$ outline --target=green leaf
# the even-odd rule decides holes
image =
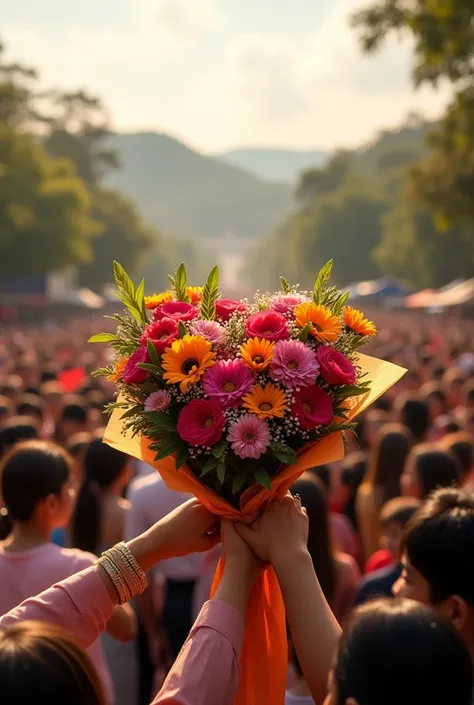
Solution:
[[[339,297],[336,301],[334,305],[332,310],[333,314],[337,316],[340,315],[349,297],[350,293],[351,292],[346,292],[342,294]]]
[[[114,273],[114,277],[118,290],[127,296],[133,301],[135,301],[135,287],[131,279],[124,269],[118,262],[114,261],[113,265]]]
[[[183,321],[179,321],[178,327],[179,333],[179,337],[182,338],[187,334],[187,330],[185,324],[184,325]]]
[[[331,259],[322,267],[318,275],[314,286],[313,295],[313,300],[315,304],[321,304],[321,295],[324,287],[329,280],[332,272],[333,260]]]
[[[291,289],[291,287],[288,281],[284,277],[280,277],[281,290],[286,294],[290,293]]]
[[[184,465],[188,458],[188,449],[185,443],[181,443],[177,449],[176,458],[176,470],[181,469],[183,465]]]
[[[157,375],[161,373],[161,368],[149,363],[136,363],[136,367],[140,367],[139,368],[151,373]]]
[[[114,276],[118,291],[113,292],[120,299],[130,313],[138,322],[147,324],[148,321],[144,304],[144,295],[143,297],[144,282],[140,284],[137,290],[136,290],[132,280],[123,268],[118,262],[114,262]],[[139,299],[140,289],[141,294]]]
[[[147,350],[153,366],[155,366],[161,372],[161,361],[155,347],[150,339],[148,337],[147,342]]]
[[[307,340],[310,333],[312,327],[312,323],[307,323],[301,330],[298,335],[298,339],[302,342],[305,343]]]
[[[121,420],[132,417],[135,415],[143,413],[144,408],[143,405],[135,405],[129,409],[121,416]]]
[[[184,263],[181,263],[176,273],[174,281],[175,281],[176,296],[179,301],[183,302],[187,302],[188,298],[186,294],[187,280],[187,274],[186,269]]]
[[[348,421],[348,417],[349,409],[342,407],[338,407],[334,409],[334,416]]]
[[[214,266],[209,275],[203,289],[200,307],[200,312],[202,320],[215,320],[216,313],[215,312],[215,305],[219,295],[219,270],[217,266]]]
[[[135,297],[136,304],[139,310],[141,311],[142,319],[145,323],[148,323],[148,319],[147,312],[145,304],[145,295],[144,291],[145,287],[145,281],[146,280],[142,279],[136,290]]]
[[[91,373],[91,377],[96,378],[103,377],[107,377],[113,374],[114,371],[112,367],[101,367],[103,368],[98,368]]]
[[[201,472],[200,477],[202,477],[217,467],[218,461],[214,456],[210,456],[206,462]]]
[[[235,494],[242,488],[245,483],[247,478],[247,474],[243,472],[238,472],[233,478],[232,489],[232,493]]]
[[[89,339],[87,343],[107,343],[119,340],[118,336],[114,334],[108,333],[101,333],[94,335]]]
[[[271,491],[271,483],[269,475],[265,468],[260,466],[253,471],[253,475],[257,483],[259,484],[269,491]]]
[[[219,441],[214,447],[212,451],[214,457],[218,459],[219,459],[224,455],[227,450],[228,446],[227,441],[223,440]]]
[[[179,439],[173,438],[169,438],[167,439],[163,439],[160,443],[159,449],[155,457],[155,462],[163,459],[171,455],[176,452],[179,446]]]
[[[342,401],[351,397],[359,396],[367,393],[370,389],[370,385],[363,384],[359,385],[351,385],[344,387],[337,391],[337,398],[338,402]]]
[[[147,412],[145,410],[144,415],[158,430],[163,431],[176,431],[176,421],[169,416],[163,412],[159,412],[155,411]]]
[[[219,459],[219,461],[217,467],[217,474],[218,480],[221,485],[224,483],[225,477],[225,468],[226,470],[225,461],[225,455]]]
[[[297,461],[297,457],[295,451],[285,444],[284,443],[280,443],[271,445],[271,449],[276,458],[282,463],[286,465],[294,465]]]

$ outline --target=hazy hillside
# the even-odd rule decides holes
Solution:
[[[292,190],[290,185],[263,182],[244,170],[226,164],[216,159],[199,154],[178,141],[163,134],[151,133],[115,134],[110,141],[120,154],[122,168],[108,176],[107,185],[120,189],[135,200],[142,214],[148,221],[161,229],[186,235],[216,237],[229,233],[246,237],[262,237],[289,212],[292,202]]]
[[[301,171],[323,165],[327,159],[327,153],[322,151],[303,151],[282,149],[260,148],[252,149],[239,149],[216,155],[216,158],[225,163],[239,167],[250,172],[259,178],[267,181],[295,183]]]

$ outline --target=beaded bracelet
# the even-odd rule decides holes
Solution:
[[[97,563],[102,566],[107,573],[117,592],[119,600],[119,604],[123,604],[128,601],[134,596],[143,593],[148,586],[148,582],[145,574],[142,570],[131,552],[125,543],[121,542],[102,554]]]

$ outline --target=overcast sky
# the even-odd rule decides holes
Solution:
[[[353,30],[348,27],[348,15],[362,0],[80,0],[0,0],[0,32],[12,58],[28,62],[39,69],[44,83],[65,88],[85,87],[103,97],[110,111],[115,129],[165,131],[208,153],[241,146],[273,146],[329,149],[341,146],[352,147],[372,138],[378,130],[395,126],[413,109],[432,117],[438,113],[444,99],[430,90],[414,93],[409,80],[410,45],[392,43],[378,57],[370,59],[360,54]]]

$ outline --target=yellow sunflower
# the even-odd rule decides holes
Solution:
[[[241,346],[240,350],[243,361],[248,367],[256,371],[262,371],[268,366],[272,359],[275,346],[274,342],[265,339],[257,338],[251,338]]]
[[[109,381],[118,382],[122,380],[123,374],[129,358],[124,356],[122,356],[115,362],[112,374],[110,374],[107,378]]]
[[[318,305],[313,303],[304,302],[296,306],[294,313],[297,325],[303,329],[309,322],[311,325],[310,334],[320,341],[333,342],[337,340],[342,331],[342,326],[338,317],[333,315],[329,309],[322,305]]]
[[[149,296],[145,296],[145,304],[146,308],[152,310],[163,304],[168,302],[173,299],[173,293],[168,290],[163,292]]]
[[[199,303],[202,297],[202,293],[203,287],[199,287],[197,286],[193,287],[189,285],[186,289],[186,294],[191,304],[195,305],[195,304]]]
[[[344,325],[349,329],[359,335],[372,336],[376,334],[376,327],[373,322],[365,318],[362,312],[347,305],[343,310]]]
[[[254,414],[261,419],[280,418],[284,416],[287,405],[286,394],[278,387],[271,383],[267,383],[264,387],[257,385],[252,388],[252,390],[243,397],[243,405],[250,413]]]
[[[163,378],[170,384],[180,384],[181,393],[186,393],[191,385],[197,383],[207,369],[215,364],[216,353],[211,352],[211,344],[204,338],[200,336],[185,335],[182,339],[175,340],[170,347],[166,349],[162,357],[162,366],[165,371]]]

